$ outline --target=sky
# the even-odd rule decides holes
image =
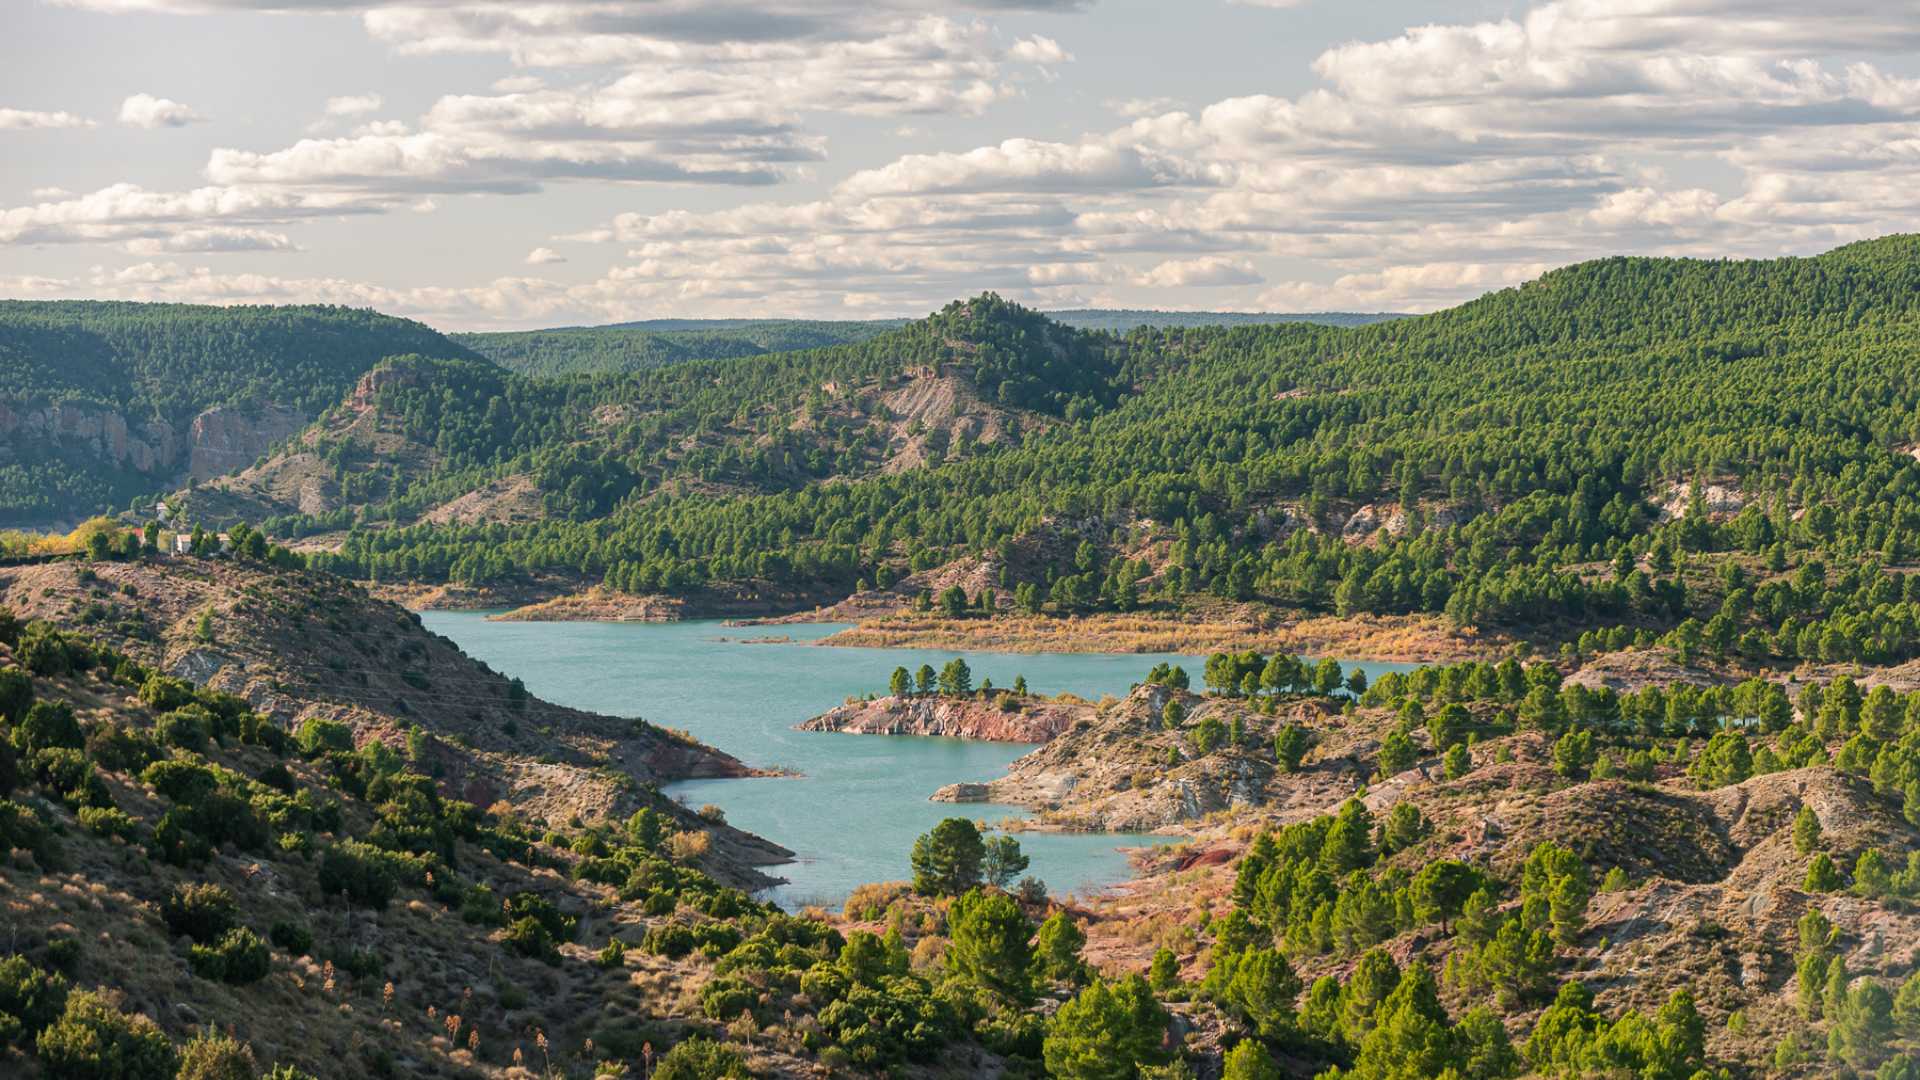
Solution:
[[[1456,0],[0,0],[0,297],[343,304],[416,317],[445,330],[506,329],[661,318],[914,316],[987,289],[1031,306],[1260,311],[1427,311],[1575,262],[1613,254],[1757,257],[1813,254],[1856,239],[1920,229],[1920,0]]]

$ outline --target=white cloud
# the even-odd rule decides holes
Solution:
[[[37,111],[8,108],[0,108],[0,130],[63,129],[93,127],[95,122],[87,118],[67,111]]]
[[[0,210],[0,244],[28,244],[129,241],[139,239],[158,239],[182,232],[193,234],[219,226],[237,229],[324,216],[329,217],[384,208],[381,204],[358,198],[322,192],[298,192],[260,188],[206,187],[184,192],[152,192],[130,184],[118,184],[83,195],[59,197],[32,205]]]
[[[542,246],[534,248],[529,252],[524,261],[529,265],[545,265],[563,263],[567,261],[566,257],[554,249]]]
[[[330,97],[325,104],[325,115],[332,117],[349,117],[377,111],[383,106],[383,97],[377,93],[360,94]]]
[[[1011,23],[1014,8],[1078,8],[1080,3],[904,0],[551,0],[534,6],[474,0],[72,0],[87,7],[154,11],[328,10],[353,16],[395,53],[488,55],[540,70],[495,81],[488,93],[449,93],[420,115],[361,124],[343,136],[215,151],[201,190],[153,193],[125,185],[0,212],[0,243],[112,243],[156,260],[126,280],[104,276],[101,288],[185,297],[359,297],[404,311],[486,323],[626,318],[664,309],[713,314],[914,312],[987,287],[1038,304],[1424,309],[1527,279],[1548,267],[1603,254],[1779,254],[1920,226],[1920,82],[1900,58],[1920,48],[1920,16],[1911,0],[1550,0],[1518,6],[1510,17],[1435,23],[1327,48],[1312,64],[1304,93],[1250,93],[1185,108],[1165,99],[1110,102],[1118,127],[1065,134],[1049,123],[1033,79],[1074,76],[1067,45]],[[161,261],[171,256],[286,241],[284,229],[337,214],[430,208],[450,194],[523,195],[575,180],[745,188],[820,175],[806,198],[711,194],[690,211],[671,185],[634,198],[633,208],[561,239],[593,245],[610,264],[596,281],[567,285],[514,275],[463,289],[383,288],[326,278],[225,276]],[[922,114],[986,115],[1016,134],[833,173],[818,115],[872,117],[871,131],[943,131]],[[558,253],[541,247],[525,258],[537,267]]]
[[[140,92],[124,99],[119,112],[119,121],[127,125],[150,129],[166,127],[179,127],[205,120],[197,111],[181,103]]]
[[[295,252],[299,248],[284,234],[254,228],[212,227],[180,229],[162,236],[138,237],[129,240],[124,246],[129,253],[148,257],[181,254],[251,252]]]

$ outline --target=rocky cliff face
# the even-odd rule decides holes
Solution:
[[[52,452],[89,457],[110,468],[132,471],[165,483],[191,478],[199,482],[246,467],[269,448],[299,431],[310,419],[302,413],[268,404],[257,408],[217,407],[204,411],[186,424],[184,434],[171,422],[158,418],[134,421],[117,411],[83,403],[0,402],[0,461]]]
[[[799,725],[799,730],[881,735],[916,735],[1027,743],[1044,743],[1094,716],[1095,708],[1086,703],[1048,701],[1036,698],[995,695],[989,699],[937,695],[898,697],[891,696],[843,705]]]
[[[269,405],[254,409],[215,407],[198,415],[190,425],[188,474],[194,481],[203,481],[246,468],[273,446],[293,436],[305,426],[310,418],[296,411]]]
[[[182,442],[170,423],[156,419],[133,426],[118,412],[76,403],[46,404],[0,402],[0,439],[9,458],[30,446],[43,449],[49,444],[83,451],[114,467],[158,475],[172,468],[181,457]]]

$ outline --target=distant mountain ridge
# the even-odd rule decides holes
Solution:
[[[859,342],[907,325],[912,320],[686,319],[664,318],[595,326],[572,326],[528,331],[464,333],[449,335],[456,341],[515,373],[540,377],[639,371],[679,362],[771,354]],[[1122,333],[1144,326],[1186,328],[1304,323],[1346,328],[1403,316],[1381,313],[1276,313],[1167,311],[1122,309],[1078,309],[1058,312],[1039,312],[1055,322],[1078,329]]]

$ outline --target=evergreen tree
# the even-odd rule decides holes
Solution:
[[[925,895],[958,895],[980,885],[985,849],[978,828],[972,820],[964,818],[946,818],[914,842],[910,859],[915,890]]]

